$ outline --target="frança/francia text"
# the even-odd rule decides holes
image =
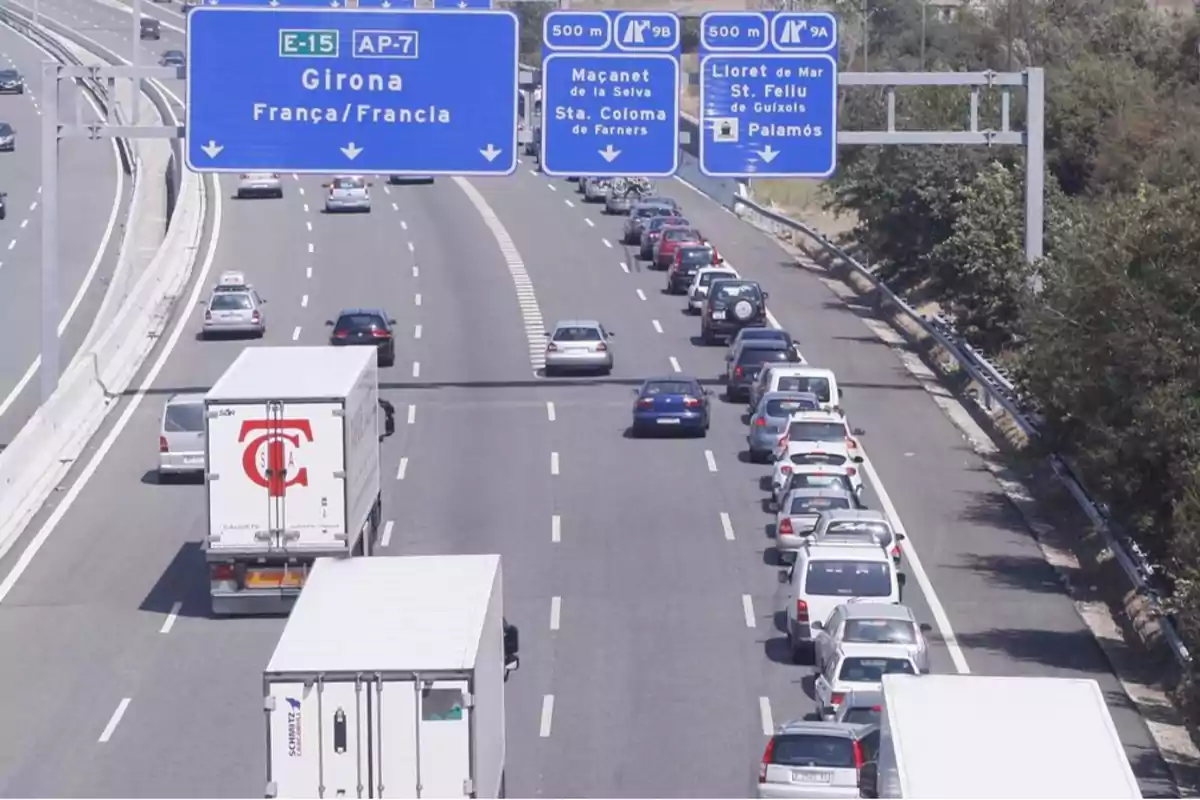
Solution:
[[[417,108],[401,107],[382,107],[369,103],[346,103],[339,105],[305,104],[301,105],[279,105],[256,101],[252,109],[253,121],[318,124],[328,123],[439,124],[451,124],[451,110],[434,105],[429,105]],[[396,74],[354,73],[338,72],[331,69],[306,68],[300,74],[300,85],[304,90],[312,92],[399,93],[404,89],[403,76]]]

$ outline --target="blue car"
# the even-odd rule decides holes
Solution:
[[[639,437],[651,431],[662,432],[684,431],[702,437],[706,435],[710,424],[710,402],[711,390],[705,389],[696,378],[672,376],[647,379],[640,388],[633,390],[637,396],[633,409],[632,434]]]

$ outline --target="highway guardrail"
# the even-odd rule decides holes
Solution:
[[[734,212],[756,226],[791,242],[798,236],[811,241],[867,281],[887,304],[906,316],[936,343],[965,372],[976,391],[976,400],[989,414],[1002,413],[1029,439],[1041,438],[1037,417],[1022,400],[1009,377],[957,334],[948,319],[923,315],[898,296],[868,268],[818,230],[743,197],[734,197]],[[1110,517],[1105,507],[1091,498],[1070,463],[1060,455],[1052,455],[1049,462],[1055,474],[1098,532],[1139,595],[1146,599],[1162,633],[1164,641],[1181,667],[1188,668],[1193,660],[1170,616],[1164,609],[1160,593],[1152,584],[1158,570],[1148,561],[1144,553]]]

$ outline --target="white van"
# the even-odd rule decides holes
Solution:
[[[764,366],[756,381],[751,387],[749,405],[752,413],[761,397],[768,392],[778,391],[801,392],[815,394],[821,410],[841,412],[840,403],[842,393],[833,370],[811,366],[806,363],[779,363]]]
[[[203,392],[171,395],[165,404],[160,426],[158,477],[159,483],[164,483],[174,476],[201,476],[205,469],[205,413]]]

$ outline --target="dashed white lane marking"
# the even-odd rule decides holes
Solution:
[[[669,357],[669,361],[674,372],[678,373],[682,371],[679,363],[675,356]]]
[[[299,194],[303,196],[305,194],[305,190],[302,186],[298,188]]]
[[[585,218],[585,223],[590,227],[595,227],[595,223],[589,218]]]
[[[385,548],[389,546],[393,532],[394,526],[394,520],[389,520],[385,523],[383,532],[380,541],[380,546]]]
[[[725,539],[729,541],[735,540],[735,534],[730,515],[726,512],[720,512],[720,519]]]
[[[416,293],[414,297],[414,305],[419,307],[422,303],[422,297],[420,293]]]
[[[573,202],[569,199],[564,199],[564,203],[570,208],[573,208],[574,206]]]
[[[400,223],[401,229],[406,231],[408,228],[407,222],[401,219]]]
[[[309,296],[306,294],[301,297],[301,307],[304,308],[308,306]]]
[[[415,424],[416,412],[416,407],[413,403],[408,406],[407,417],[407,424],[411,425]]]
[[[422,325],[418,324],[414,328],[414,339],[421,339],[422,335]]]
[[[391,188],[385,185],[383,188],[385,193],[386,194],[391,195]]]
[[[27,218],[22,220],[19,227],[23,229],[26,228],[29,222]]]
[[[550,622],[550,630],[555,631],[559,630],[560,625],[561,607],[561,597],[557,596],[551,597]]]
[[[410,253],[415,251],[415,246],[413,242],[409,241],[408,243],[407,241],[407,247]]]
[[[547,184],[550,190],[553,191],[557,191],[557,188],[551,183],[552,184]]]
[[[403,480],[406,475],[408,464],[408,457],[402,457],[400,460],[397,472],[397,480]]]
[[[398,204],[394,202],[393,201],[392,206],[393,210],[398,211]]]
[[[7,249],[11,251],[15,247],[16,243],[16,239],[15,238],[10,241],[10,242]]]
[[[543,369],[545,365],[545,325],[532,283],[520,254],[508,233],[491,207],[470,182],[456,176],[453,181],[463,190],[493,234],[513,280],[527,338],[531,365],[535,373]]]
[[[419,277],[419,268],[416,264],[412,268],[412,276],[415,278]]]
[[[306,219],[306,223],[305,221],[307,231],[311,232],[313,229],[313,225],[311,221]]]
[[[297,173],[293,173],[292,176],[294,180],[295,181],[299,181],[299,176]]]
[[[301,331],[301,326],[296,326],[293,331],[292,336],[292,341],[298,341]]]
[[[308,250],[310,254],[314,253],[315,249],[314,244],[310,242],[307,246]]]
[[[704,452],[706,462],[709,471],[714,473],[718,471],[714,455],[712,450],[706,449]]]
[[[307,267],[306,270],[306,278],[307,278],[311,279],[313,271],[312,267]]]
[[[556,514],[551,517],[551,539],[552,543],[561,543],[561,516]]]
[[[635,291],[640,300],[644,301],[647,299],[645,294],[643,290],[639,288]]]
[[[623,272],[628,273],[630,272],[628,264],[625,262],[620,262],[620,266],[623,271]]]
[[[113,713],[98,739],[99,743],[107,743],[113,735],[128,707],[132,699],[127,697],[122,699]]]
[[[539,172],[535,169],[528,169],[529,173],[534,176],[538,176]]]
[[[745,622],[748,628],[755,628],[756,624],[752,598],[750,594],[742,594],[742,603]]]
[[[766,737],[773,735],[775,728],[772,715],[769,698],[765,697],[759,697],[759,707],[763,733]]]
[[[548,420],[552,422],[556,420],[556,415],[554,403],[551,401],[547,401],[546,405]]]
[[[657,333],[662,334],[663,330],[661,323],[656,319],[651,320],[653,328]]]
[[[555,476],[559,475],[559,453],[556,451],[550,453],[550,467],[551,475]]]
[[[606,247],[611,249],[613,246],[611,242],[606,238],[603,238],[602,241],[603,243]]]
[[[309,205],[306,203],[303,204],[303,209],[305,213],[309,213],[310,209]]]
[[[420,365],[419,361],[414,361],[412,368],[412,377],[416,378],[420,376]]]
[[[31,202],[30,209],[29,209],[31,212],[36,210],[38,206],[38,200],[37,202],[36,200]]]
[[[540,718],[540,738],[548,738],[551,734],[553,710],[554,706],[554,696],[548,694],[544,696],[542,706]]]
[[[182,606],[182,601],[176,601],[173,604],[169,613],[163,623],[160,629],[160,633],[165,634],[169,633],[172,629],[177,619]]]

